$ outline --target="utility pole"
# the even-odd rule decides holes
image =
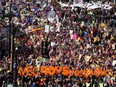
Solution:
[[[14,39],[13,30],[13,26],[11,30],[11,36],[10,34],[11,38],[11,67],[12,77],[14,78],[12,78],[14,83],[15,79],[15,73],[14,60]],[[14,85],[14,87],[15,87],[15,86]]]
[[[11,9],[12,5],[10,2],[10,9],[9,22],[9,50],[10,48],[9,53],[11,59],[10,70],[12,73],[13,87],[17,87],[17,59],[15,58],[14,60],[14,51],[15,53],[14,46],[14,34],[15,36],[14,27],[15,27],[13,22],[12,19],[12,14]]]
[[[10,2],[10,9],[9,22],[9,57],[11,58],[10,71],[13,72],[13,38],[12,31],[13,33],[11,26],[11,22],[12,18],[11,13],[12,15],[11,10],[11,8],[12,4]]]

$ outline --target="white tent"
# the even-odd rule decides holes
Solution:
[[[85,4],[78,3],[78,4],[69,5],[72,7],[74,6],[75,7],[85,8],[86,7]]]
[[[101,4],[103,3],[101,1],[97,1],[97,2],[88,3],[82,4],[84,3],[79,3],[73,2],[72,6],[71,4],[70,6],[67,2],[67,4],[61,2],[59,3],[61,6],[62,7],[72,7],[72,11],[75,7],[85,8],[92,9],[102,8],[100,9],[111,9],[113,7],[111,6],[106,2],[105,4]]]
[[[108,5],[104,5],[102,9],[104,9],[108,10],[112,9],[112,6]]]
[[[97,2],[87,3],[87,8],[90,9],[95,9],[103,7],[102,6],[101,2],[99,1]]]
[[[67,4],[62,3],[61,6],[62,7],[71,7]]]
[[[102,7],[96,4],[94,4],[86,8],[91,9],[95,9],[100,8]]]
[[[87,8],[93,5],[92,3],[86,3],[86,6]]]

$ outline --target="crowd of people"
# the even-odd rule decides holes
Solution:
[[[23,85],[23,87],[67,87],[115,87],[116,85],[115,80],[116,82],[116,62],[115,64],[116,58],[116,9],[114,3],[112,9],[108,10],[103,10],[99,9],[89,10],[85,8],[81,8],[77,7],[72,10],[68,7],[61,8],[60,4],[54,0],[48,0],[48,2],[41,0],[20,0],[12,1],[12,12],[14,13],[12,18],[15,28],[12,25],[11,28],[14,28],[15,35],[14,38],[14,57],[17,62],[17,68],[21,66],[25,67],[25,66],[29,65],[38,67],[43,65],[46,66],[68,66],[72,68],[81,70],[82,69],[94,69],[98,67],[109,70],[108,76],[90,76],[86,79],[84,76],[78,77],[70,76],[56,75],[52,76],[38,75],[38,77],[30,77],[17,75],[17,85]],[[8,13],[11,1],[9,0],[2,0],[0,4],[2,5],[1,10],[2,17],[0,29],[0,47],[1,55],[0,53],[1,58],[0,67],[0,87],[6,84],[13,83],[12,77],[12,73],[10,71],[11,58],[9,57],[8,48],[6,44],[8,44],[8,40],[6,41],[3,36],[5,32],[1,30],[5,28],[9,29],[9,25],[4,21],[6,12],[11,15],[12,14]]]

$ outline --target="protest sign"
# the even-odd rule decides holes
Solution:
[[[97,68],[93,70],[91,69],[77,70],[73,70],[75,69],[69,70],[71,69],[67,66],[54,66],[56,67],[52,66],[40,66],[40,72],[39,71],[38,73],[38,68],[36,67],[28,66],[24,68],[20,67],[18,70],[18,74],[22,76],[26,75],[27,76],[38,76],[39,74],[40,73],[40,75],[43,74],[53,76],[51,75],[57,74],[57,75],[61,74],[65,76],[83,76],[83,75],[87,78],[91,75],[95,75],[96,77],[101,76],[107,76],[108,74],[108,70],[104,70],[101,68]]]
[[[50,27],[49,25],[45,24],[45,32],[48,33],[49,33]]]

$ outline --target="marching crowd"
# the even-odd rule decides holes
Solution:
[[[14,56],[17,62],[17,67],[30,65],[39,67],[43,65],[48,66],[52,65],[53,66],[68,66],[74,69],[90,69],[101,68],[109,70],[108,76],[89,76],[87,79],[83,76],[79,77],[58,75],[50,76],[38,75],[38,77],[31,77],[21,76],[17,75],[17,84],[26,87],[82,87],[116,87],[116,71],[115,73],[116,67],[116,14],[116,10],[115,6],[109,10],[103,10],[99,9],[89,10],[85,8],[75,8],[72,10],[68,7],[62,8],[58,2],[49,0],[47,3],[43,0],[38,1],[34,0],[16,0],[16,2],[12,2],[12,10],[14,13],[12,20],[16,26],[15,29],[16,34],[19,33],[18,30],[24,33],[23,34],[14,36],[14,45],[15,49]],[[8,55],[7,48],[8,47],[4,47],[4,42],[2,42],[2,36],[4,32],[0,32],[1,36],[0,50],[2,50],[1,54],[2,58],[2,62],[0,66],[0,87],[4,84],[11,83],[13,82],[11,78],[13,77],[9,74],[11,60]],[[4,20],[5,12],[9,10],[10,0],[2,0],[5,2],[1,2],[2,6],[2,11],[1,12]],[[6,23],[3,19],[0,28],[3,29],[6,27]]]

